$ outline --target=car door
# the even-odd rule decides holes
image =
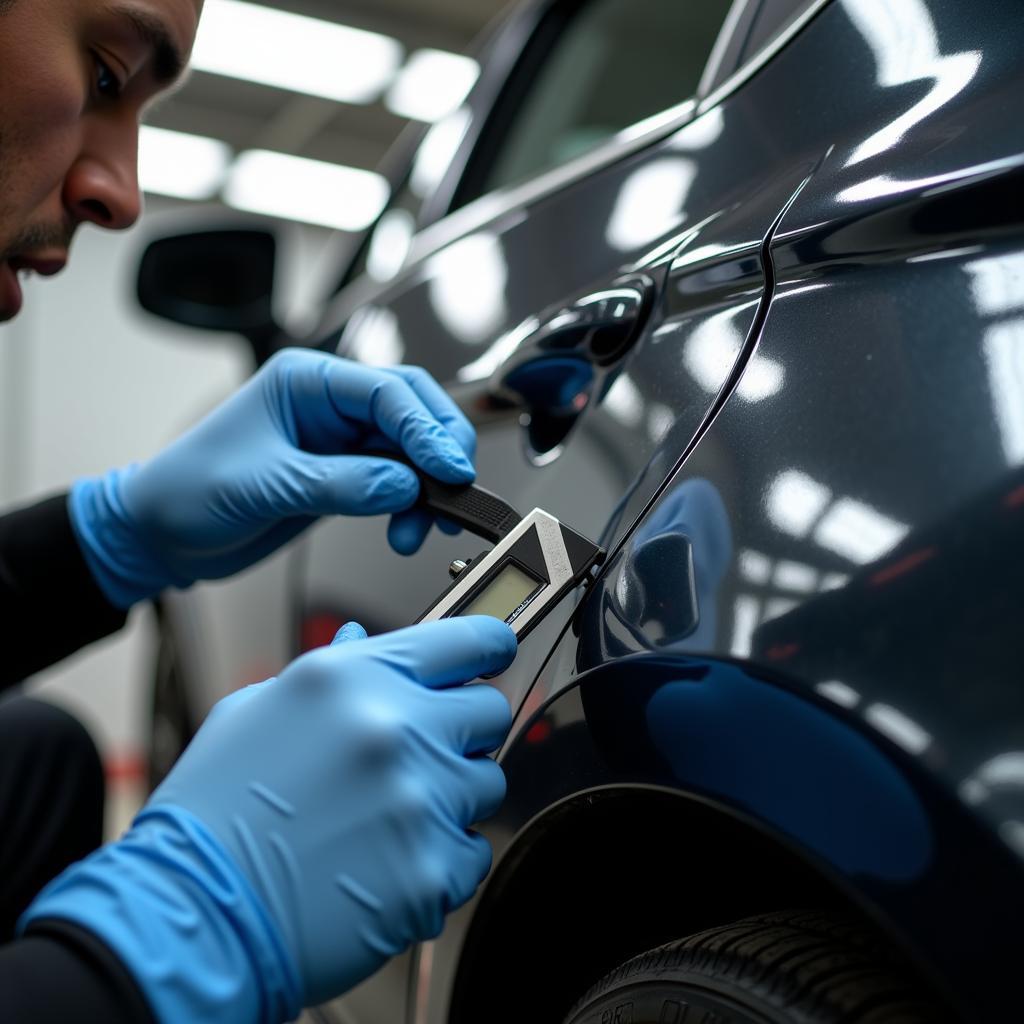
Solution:
[[[700,95],[723,76],[723,54],[744,4],[677,5],[657,0],[593,0],[589,3],[548,3],[486,126],[478,135],[453,194],[452,212],[403,242],[405,258],[350,283],[330,306],[321,330],[341,354],[384,365],[399,361],[424,365],[448,386],[478,426],[478,481],[525,512],[540,506],[581,532],[610,546],[648,502],[711,418],[742,353],[754,337],[766,292],[761,247],[821,153],[779,154],[771,136],[771,100],[740,88],[767,59],[766,51],[711,95]],[[405,560],[388,549],[379,523],[335,520],[319,524],[304,540],[296,557],[298,646],[327,642],[338,623],[355,618],[374,633],[412,623],[446,585],[448,564],[480,553],[482,541],[433,532],[417,556]],[[576,604],[571,595],[525,641],[514,666],[495,682],[518,709]],[[376,1020],[384,980],[377,979],[343,1000],[347,1014]],[[599,308],[597,329],[579,329],[581,315]],[[758,385],[770,391],[778,382],[766,363]],[[608,132],[638,110],[643,120]],[[554,43],[547,19],[558,19]],[[665,109],[649,109],[654,96]]]
[[[456,394],[479,427],[478,481],[524,511],[541,506],[581,532],[609,542],[651,495],[708,418],[755,323],[765,286],[759,251],[769,229],[819,154],[780,159],[757,104],[713,102],[700,111],[697,97],[667,93],[656,72],[645,87],[679,102],[568,163],[557,165],[557,153],[584,145],[604,107],[624,105],[632,74],[673,67],[698,35],[704,45],[691,55],[693,88],[700,80],[730,4],[679,7],[659,1],[596,0],[576,5],[551,49],[540,18],[535,45],[549,47],[538,71],[524,54],[531,90],[509,80],[519,106],[503,113],[502,147],[480,135],[484,155],[469,158],[464,177],[482,183],[484,193],[418,235],[400,272],[370,296],[365,281],[353,283],[362,303],[352,311],[343,292],[333,309],[340,353],[377,362],[402,361],[426,366]],[[355,617],[373,632],[412,623],[446,584],[448,563],[478,554],[482,542],[434,533],[411,561],[389,552],[378,524],[334,521],[315,528],[303,546],[298,604],[308,643],[324,638],[324,625]],[[570,332],[558,336],[555,355],[538,343],[564,317],[618,288],[629,305],[597,356],[581,352]],[[541,625],[499,684],[517,706],[571,609],[571,600]],[[577,87],[576,105],[557,118],[547,109],[590,62],[592,97]],[[565,17],[565,5],[550,4],[546,17]]]
[[[727,807],[824,865],[940,977],[955,979],[965,1019],[1002,1018],[1016,1001],[1012,960],[1021,911],[1023,725],[1018,638],[1024,601],[1020,552],[1024,483],[1024,249],[1022,245],[1024,161],[1013,98],[1021,93],[1019,9],[1010,1],[969,10],[952,0],[841,0],[748,86],[750,95],[768,89],[788,118],[767,120],[781,153],[828,152],[781,222],[771,246],[773,297],[756,349],[728,402],[646,520],[608,564],[574,635],[567,635],[526,704],[547,709],[583,672],[638,653],[738,668],[753,682],[749,701],[722,687],[715,711],[680,700],[680,726],[663,730],[675,787]],[[764,713],[763,700],[782,693],[799,695],[808,720],[822,712],[829,727],[787,729]],[[676,628],[646,595],[670,594],[677,607],[687,604],[692,574],[699,614]],[[625,728],[629,698],[614,704],[617,750],[644,748]],[[537,807],[528,805],[494,834],[508,833]],[[634,657],[628,684],[641,692],[646,680]],[[564,799],[571,784],[553,786],[548,800]],[[850,737],[863,744],[864,756],[843,750]],[[892,813],[894,795],[919,794]],[[859,775],[864,763],[877,765],[874,778]],[[535,723],[524,713],[520,737]]]

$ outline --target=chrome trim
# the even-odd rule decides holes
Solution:
[[[815,0],[783,30],[727,79],[713,92],[700,101],[698,111],[698,116],[715,106],[733,93],[788,45],[832,0]]]
[[[597,148],[510,189],[490,192],[425,228],[414,238],[405,264],[411,266],[426,258],[456,239],[474,231],[506,214],[533,203],[638,151],[676,131],[693,119],[697,106],[696,100],[690,99],[676,106],[628,127]]]
[[[324,327],[350,315],[356,306],[374,301],[412,272],[422,273],[421,262],[453,242],[554,193],[580,179],[605,168],[669,136],[728,97],[772,59],[833,0],[815,0],[792,23],[710,94],[699,101],[691,99],[626,128],[601,146],[514,188],[488,193],[423,229],[413,240],[402,272],[384,285],[369,281],[355,302],[347,298],[360,282],[354,282],[337,295],[323,321]],[[742,12],[740,5],[748,0],[737,0],[735,10]]]
[[[509,190],[488,193],[423,230],[413,241],[406,264],[412,266],[457,239],[476,230],[510,212],[538,201],[579,179],[604,168],[672,134],[728,97],[780,52],[831,0],[815,0],[792,23],[710,94],[700,101],[691,99],[625,129],[596,149]],[[727,45],[734,25],[728,24],[735,14],[738,20],[751,0],[735,0],[718,39]],[[707,76],[714,50],[705,71]]]
[[[707,94],[711,83],[715,80],[725,56],[733,39],[737,27],[747,9],[754,0],[734,0],[723,22],[698,84],[697,95],[702,96]]]

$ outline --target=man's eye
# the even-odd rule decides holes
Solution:
[[[107,63],[98,56],[94,56],[96,71],[95,87],[99,95],[108,98],[116,98],[121,95],[122,85]]]

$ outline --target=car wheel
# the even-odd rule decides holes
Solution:
[[[182,672],[180,655],[175,637],[165,620],[161,617],[159,629],[159,641],[153,681],[147,765],[148,784],[151,792],[164,779],[194,735],[195,727]]]
[[[787,911],[748,918],[660,946],[621,965],[592,987],[567,1016],[565,1024],[840,1024],[936,1024],[951,1020],[918,985],[911,973],[875,934],[839,915],[813,911]]]

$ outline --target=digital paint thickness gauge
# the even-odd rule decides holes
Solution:
[[[447,486],[419,472],[421,491],[418,505],[495,544],[493,548],[470,560],[452,562],[448,570],[454,581],[417,621],[426,622],[461,615],[484,614],[505,620],[521,641],[568,592],[589,579],[589,571],[604,560],[605,551],[546,512],[537,508],[524,517],[499,497],[477,486]]]

